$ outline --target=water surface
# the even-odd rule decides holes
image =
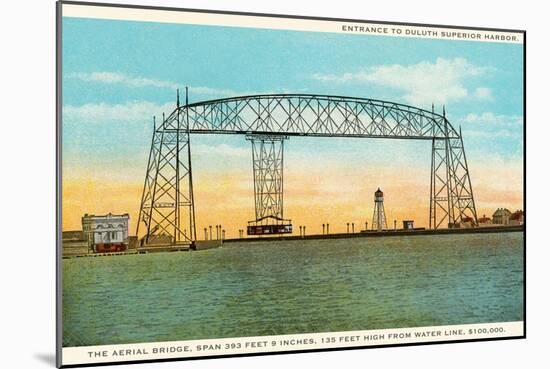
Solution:
[[[69,259],[63,260],[63,346],[73,346],[284,334],[512,321],[523,320],[523,233],[507,233],[340,239],[296,241],[227,243],[222,248],[202,251]]]

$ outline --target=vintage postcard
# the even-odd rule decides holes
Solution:
[[[524,119],[525,31],[459,27],[82,3],[58,2],[58,366],[257,354],[525,337],[525,266]]]

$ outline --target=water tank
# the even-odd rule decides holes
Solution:
[[[374,196],[375,194],[375,201],[383,201],[383,193],[380,189],[379,187],[378,189],[375,193]]]

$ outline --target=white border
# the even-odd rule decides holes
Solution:
[[[513,32],[465,29],[430,26],[421,26],[368,22],[356,22],[350,21],[285,18],[279,17],[193,12],[182,10],[127,8],[87,5],[63,4],[63,17],[71,17],[101,19],[133,21],[182,24],[218,26],[313,32],[321,32],[413,38],[423,38],[434,39],[508,43],[523,44],[523,32]]]
[[[311,350],[404,344],[512,337],[520,337],[524,334],[523,321],[515,322],[473,324],[407,328],[301,334],[214,339],[127,344],[73,347],[63,347],[63,365],[90,364],[146,360],[174,359],[242,354],[254,354],[270,352],[279,352],[303,350]]]

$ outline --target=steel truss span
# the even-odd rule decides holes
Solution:
[[[430,228],[455,227],[465,224],[477,225],[477,215],[461,132],[452,126],[445,115],[407,105],[372,99],[338,96],[294,94],[271,94],[234,97],[179,105],[179,98],[176,109],[154,129],[153,137],[145,181],[138,224],[143,223],[149,237],[154,234],[165,234],[174,241],[191,242],[196,239],[192,179],[190,134],[230,134],[284,136],[346,137],[414,139],[430,140],[432,145],[430,192]],[[258,217],[258,200],[263,201],[259,193],[255,191],[256,211]],[[279,209],[276,200],[273,209]],[[281,211],[282,215],[282,194],[281,190]]]

